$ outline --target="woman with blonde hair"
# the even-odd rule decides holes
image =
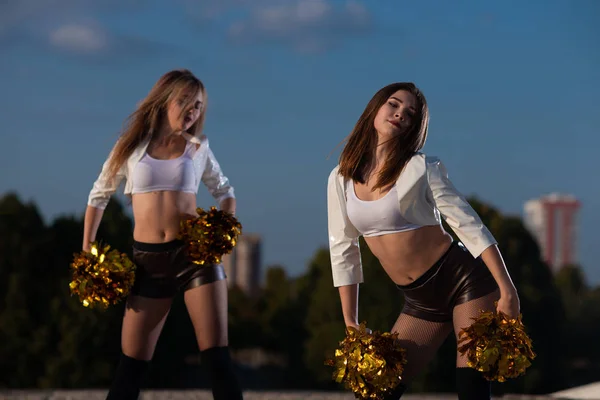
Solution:
[[[392,280],[404,294],[405,302],[403,310],[392,328],[408,353],[403,382],[388,399],[398,399],[412,379],[426,366],[451,331],[458,335],[462,328],[469,326],[482,310],[489,311],[495,308],[514,318],[519,314],[519,299],[494,238],[464,197],[453,185],[442,162],[437,157],[427,156],[421,152],[427,137],[429,113],[425,97],[413,83],[394,83],[379,90],[372,98],[349,136],[338,165],[330,173],[328,183],[328,220],[329,242],[334,286],[338,288],[346,326],[358,327],[358,286],[363,280],[358,238],[362,235],[366,243]],[[467,357],[457,353],[456,368],[456,386],[460,400],[490,400],[490,385],[477,370],[467,367]],[[461,240],[456,241],[442,228],[441,215]]]
[[[124,193],[131,199],[134,221],[133,262],[137,265],[135,282],[127,301],[122,327],[122,355],[107,399],[137,399],[160,334],[170,309],[174,295],[179,291],[184,292],[185,303],[194,328],[202,359],[209,375],[214,399],[242,399],[242,393],[233,371],[228,345],[226,277],[222,265],[198,266],[189,262],[183,243],[177,239],[181,219],[197,216],[196,196],[200,182],[204,183],[223,211],[235,214],[236,202],[233,189],[210,148],[208,140],[202,133],[206,107],[206,93],[203,83],[188,70],[174,70],[163,75],[130,117],[128,125],[112,150],[90,192],[84,220],[83,249],[88,250],[96,235],[105,207],[121,182],[125,181]]]

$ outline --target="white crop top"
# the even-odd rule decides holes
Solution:
[[[393,186],[389,192],[379,199],[371,201],[366,201],[359,199],[356,195],[352,179],[347,179],[347,215],[350,221],[358,231],[365,237],[370,237],[413,230],[421,227],[420,225],[412,224],[404,219],[400,211],[397,198],[396,185]]]
[[[188,193],[197,193],[194,162],[192,157],[195,144],[188,142],[182,155],[174,159],[164,160],[153,158],[146,152],[135,167],[132,173],[132,194],[159,191],[176,191]]]

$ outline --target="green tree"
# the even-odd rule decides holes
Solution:
[[[263,348],[278,355],[282,356],[285,364],[285,371],[280,371],[281,368],[272,366],[267,369],[277,383],[273,382],[273,387],[288,387],[300,388],[309,386],[311,382],[307,377],[303,357],[304,353],[302,345],[306,336],[304,322],[307,308],[306,303],[300,300],[299,281],[289,278],[283,267],[278,264],[267,268],[265,276],[265,284],[260,297],[259,304],[261,325],[260,329],[265,341]]]
[[[568,265],[561,268],[556,274],[554,278],[555,282],[560,293],[565,307],[568,311],[567,318],[570,321],[580,318],[580,314],[583,309],[585,301],[590,289],[587,284],[585,276],[580,267],[576,265]]]
[[[560,269],[555,276],[555,281],[560,291],[566,310],[566,321],[564,327],[564,343],[568,343],[568,346],[562,346],[559,351],[564,354],[566,361],[566,367],[563,373],[568,387],[580,385],[595,381],[600,373],[600,346],[597,339],[600,335],[600,288],[590,288],[580,267],[576,265],[569,265]]]
[[[234,286],[229,291],[229,332],[231,347],[236,349],[247,348],[253,348],[263,346],[267,341],[262,334],[261,313],[259,298],[250,297],[238,287]]]
[[[77,298],[70,296],[68,284],[71,278],[69,266],[74,254],[80,250],[83,228],[81,218],[69,217],[60,217],[47,227],[33,204],[25,204],[14,194],[9,194],[0,199],[0,234],[4,240],[0,243],[0,283],[4,299],[0,314],[0,339],[4,343],[0,355],[0,385],[10,387],[78,387],[101,386],[108,384],[120,350],[119,336],[123,306],[115,306],[104,312],[86,309],[79,303]],[[98,236],[105,242],[122,249],[127,243],[131,244],[131,222],[124,214],[120,204],[114,200],[107,208]]]
[[[2,298],[0,302],[0,340],[3,344],[0,348],[0,387],[28,387],[35,386],[37,377],[43,367],[39,365],[38,359],[43,355],[46,332],[37,322],[46,315],[47,305],[43,296],[46,282],[51,276],[45,266],[45,259],[48,249],[45,241],[46,229],[36,206],[31,203],[24,204],[15,193],[9,193],[0,200],[0,284],[0,291]]]
[[[343,339],[345,325],[343,319],[338,293],[333,286],[328,250],[321,249],[317,251],[308,268],[308,276],[303,285],[303,296],[309,304],[306,317],[306,327],[308,334],[305,346],[306,350],[304,358],[308,369],[312,375],[313,379],[321,385],[335,387],[331,381],[331,371],[323,365],[325,358],[331,356],[339,341]]]
[[[564,383],[560,367],[564,362],[562,355],[555,350],[556,346],[562,339],[562,328],[566,322],[563,304],[549,267],[543,262],[537,242],[523,224],[520,218],[513,216],[504,216],[494,208],[472,197],[469,202],[478,213],[495,237],[510,274],[518,290],[523,318],[528,333],[532,339],[537,356],[525,376],[494,386],[497,391],[520,393],[545,393],[562,388]]]
[[[69,266],[75,253],[81,251],[83,227],[82,219],[73,217],[60,217],[48,229],[49,241],[52,245],[52,250],[48,255],[47,264],[54,273],[54,281],[47,286],[53,291],[49,295],[49,304],[48,317],[44,322],[48,328],[52,345],[47,351],[45,358],[45,372],[38,383],[42,387],[79,387],[100,386],[109,385],[120,351],[120,329],[124,306],[123,302],[104,311],[85,308],[76,296],[71,296],[69,286],[72,276]],[[126,237],[131,236],[130,224],[125,223],[120,226],[111,226],[113,221],[125,220],[121,204],[111,201],[106,209],[97,237],[102,242],[130,254]]]

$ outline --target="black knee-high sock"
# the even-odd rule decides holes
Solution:
[[[216,347],[205,350],[201,352],[201,360],[205,370],[207,371],[211,383],[213,396],[214,400],[243,400],[242,391],[236,376],[233,370],[233,366],[228,348],[226,345],[225,347]]]
[[[491,399],[491,387],[490,382],[486,380],[480,372],[472,368],[456,368],[456,383],[458,398],[460,400],[487,400]]]
[[[390,393],[386,396],[385,396],[384,400],[397,400],[401,398],[407,387],[405,385],[401,383]]]
[[[121,353],[121,358],[107,397],[107,400],[137,400],[139,396],[141,386],[143,380],[146,375],[150,362],[142,360],[138,360],[125,355]]]

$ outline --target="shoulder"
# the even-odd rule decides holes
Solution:
[[[429,155],[422,152],[417,152],[409,159],[399,176],[397,180],[397,184],[410,187],[415,185],[423,179],[428,179],[432,172],[432,170],[436,170],[440,168],[440,161],[438,157]]]
[[[182,135],[186,140],[189,143],[193,144],[195,147],[195,155],[199,155],[205,153],[209,150],[209,141],[207,136],[203,134],[198,136],[191,135],[187,133],[183,133]]]
[[[402,179],[403,180],[415,180],[426,173],[426,166],[427,156],[421,152],[417,152],[407,161],[403,169],[398,177],[398,180]]]
[[[424,158],[426,165],[431,166],[436,166],[440,164],[441,162],[440,158],[438,156],[432,155],[425,155]]]
[[[182,135],[188,142],[196,144],[200,146],[201,147],[208,147],[209,145],[209,141],[207,136],[203,134],[199,135],[200,136],[195,136],[185,132]]]
[[[339,164],[333,168],[329,174],[328,179],[328,185],[332,186],[333,185],[339,182],[343,182],[344,179],[339,170],[340,169]]]
[[[427,165],[430,164],[434,164],[440,161],[438,156],[433,155],[429,155],[423,152],[416,152],[408,162],[408,163],[419,164]]]
[[[209,147],[209,138],[205,135],[203,134],[198,137],[194,136],[193,137],[193,138],[196,142],[202,146]]]
[[[428,169],[434,167],[439,167],[442,163],[439,157],[434,155],[429,155],[422,152],[418,152],[409,160],[408,164],[413,164],[422,166]]]
[[[129,156],[127,161],[138,161],[143,155],[146,151],[151,141],[151,136],[149,135],[139,142]],[[114,152],[123,139],[122,135],[117,141],[112,151]]]
[[[344,178],[340,175],[339,170],[339,165],[335,165],[337,166],[333,168],[329,174],[328,178],[328,182],[327,184],[328,190],[332,190],[337,187],[341,185],[342,185]]]
[[[440,179],[447,178],[448,173],[444,164],[441,159],[437,156],[432,155],[424,156],[424,161],[425,169],[429,179]]]
[[[337,165],[330,171],[329,176],[329,180],[331,180],[339,176],[339,165]]]

